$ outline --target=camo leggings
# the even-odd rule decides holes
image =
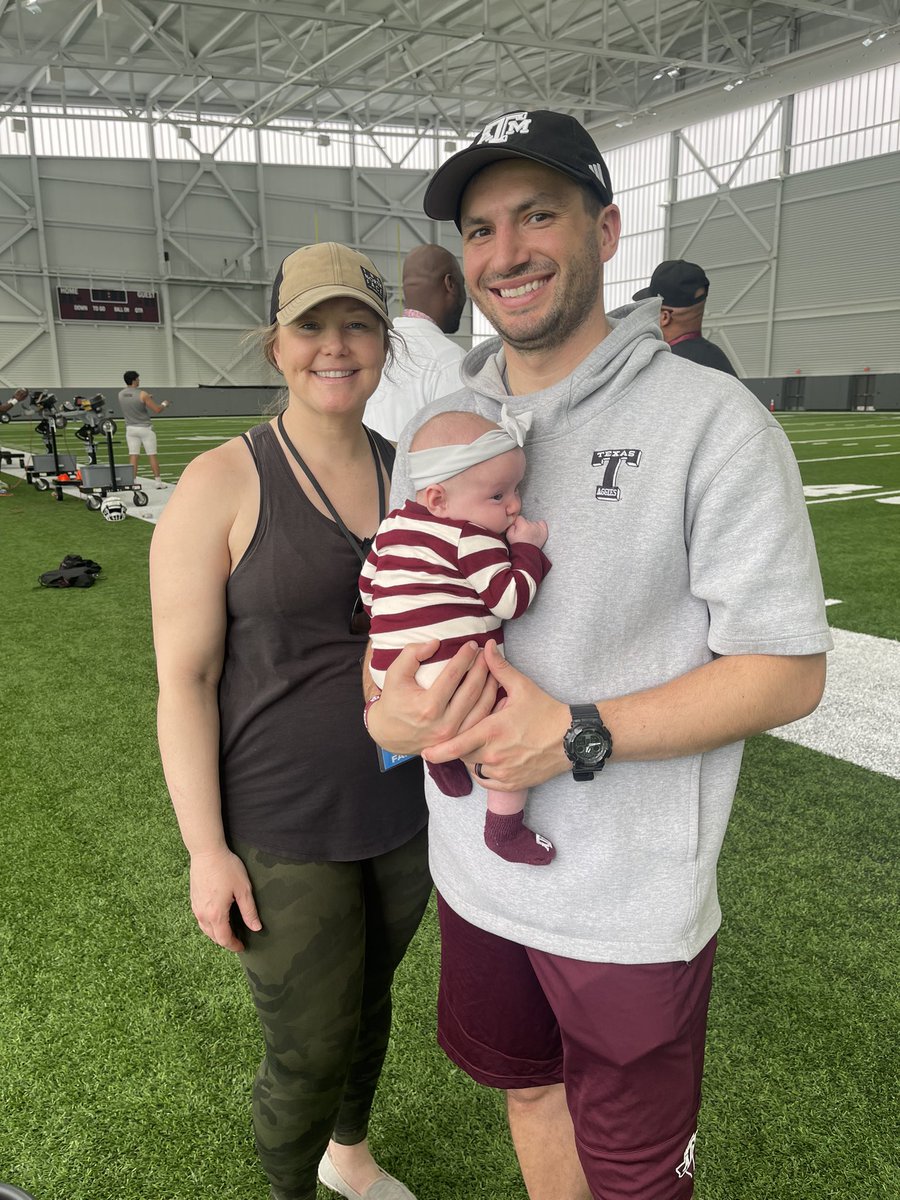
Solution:
[[[303,863],[282,859],[239,843],[234,848],[248,869],[263,927],[262,933],[240,930],[247,949],[240,955],[262,1026],[266,1050],[253,1087],[253,1116],[258,1152],[270,1182],[270,1200],[315,1200],[316,1168],[330,1138],[350,1146],[366,1138],[369,1116],[390,1036],[392,976],[420,922],[432,887],[427,866],[427,837],[425,829],[405,845],[389,853],[359,862]]]

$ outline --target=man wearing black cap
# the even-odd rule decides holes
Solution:
[[[661,297],[660,324],[663,336],[673,353],[696,363],[737,376],[724,351],[702,336],[702,323],[710,282],[700,265],[683,260],[666,260],[658,265],[652,275],[649,287],[640,290],[633,295],[633,300],[638,301],[654,297]]]
[[[608,317],[603,300],[603,267],[616,251],[620,223],[608,171],[590,136],[573,118],[543,110],[501,115],[435,173],[425,194],[426,213],[460,228],[467,291],[501,336],[472,350],[462,364],[463,390],[416,413],[400,441],[391,503],[412,498],[406,452],[415,428],[440,411],[531,414],[522,508],[547,516],[553,569],[528,615],[508,628],[505,661],[491,641],[461,650],[427,692],[415,685],[416,668],[436,651],[436,642],[406,648],[387,673],[382,693],[366,680],[368,729],[381,746],[440,762],[462,757],[475,777],[472,797],[450,802],[425,781],[430,810],[430,855],[443,935],[438,1035],[441,1046],[475,1080],[507,1091],[510,1127],[530,1200],[683,1200],[692,1195],[705,1028],[719,910],[715,875],[746,736],[797,719],[819,703],[830,641],[815,553],[794,455],[778,424],[737,380],[703,371],[667,352],[654,305],[639,304]],[[529,788],[536,819],[558,849],[555,863],[539,873],[494,859],[480,835],[481,784],[503,791]],[[496,683],[506,689],[505,703],[494,713]]]

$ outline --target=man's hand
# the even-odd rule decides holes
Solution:
[[[386,673],[380,702],[369,709],[368,724],[370,735],[381,746],[395,754],[419,754],[425,744],[443,742],[471,724],[479,722],[493,709],[496,700],[497,686],[476,643],[469,643],[447,662],[438,678],[428,690],[420,687],[415,678],[419,665],[433,656],[439,647],[437,640],[406,646]]]
[[[548,536],[548,527],[546,522],[542,520],[534,521],[528,521],[520,513],[506,532],[506,539],[509,544],[522,543],[530,544],[540,549],[544,546]]]
[[[507,698],[496,712],[450,739],[429,745],[422,753],[428,762],[447,762],[461,757],[472,771],[476,762],[481,765],[481,777],[490,789],[500,791],[525,790],[568,770],[570,765],[562,747],[563,737],[571,722],[570,709],[540,689],[534,682],[511,666],[502,656],[492,640],[485,647],[484,657],[491,674],[499,685],[506,689]]]

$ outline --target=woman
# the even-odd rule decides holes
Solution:
[[[342,1196],[372,1200],[416,1200],[407,1188],[377,1167],[366,1142],[368,1118],[389,1038],[392,977],[419,923],[430,891],[421,764],[412,762],[382,774],[362,721],[361,666],[367,634],[357,606],[360,563],[384,513],[392,447],[363,428],[361,417],[390,350],[384,283],[370,259],[336,243],[301,248],[285,259],[275,281],[264,353],[287,383],[288,403],[279,418],[198,457],[188,466],[156,530],[151,552],[151,584],[160,691],[158,729],[165,775],[191,864],[191,907],[203,932],[219,945],[240,953],[264,1032],[266,1052],[254,1085],[254,1122],[259,1153],[270,1182],[270,1200],[314,1200],[317,1178]]]

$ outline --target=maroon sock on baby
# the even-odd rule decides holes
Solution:
[[[501,814],[487,811],[484,830],[484,838],[488,848],[507,861],[531,865],[547,865],[555,858],[555,849],[549,840],[531,830],[523,824],[523,813]]]
[[[467,769],[462,761],[458,759],[445,763],[426,763],[427,770],[438,787],[445,796],[456,798],[470,794],[472,790],[472,781]]]

